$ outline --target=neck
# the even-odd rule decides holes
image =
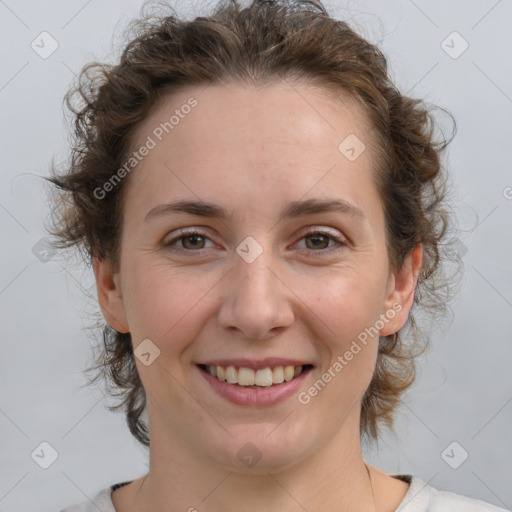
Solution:
[[[133,500],[133,512],[169,510],[170,503],[174,510],[196,510],[206,509],[212,512],[228,510],[256,510],[261,509],[271,512],[295,512],[299,510],[339,510],[349,512],[376,512],[375,501],[370,475],[362,457],[359,435],[359,422],[350,427],[347,422],[337,435],[326,445],[312,447],[308,456],[280,467],[265,465],[263,459],[253,467],[242,472],[234,468],[225,467],[209,456],[195,452],[193,447],[177,441],[178,433],[166,434],[167,430],[150,421],[155,428],[151,431],[150,472],[141,480]]]

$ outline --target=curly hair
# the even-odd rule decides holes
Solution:
[[[261,84],[288,79],[319,86],[336,97],[348,94],[365,110],[377,138],[378,154],[375,163],[375,180],[385,214],[388,257],[392,268],[400,269],[406,257],[421,242],[423,249],[423,261],[415,292],[414,302],[405,327],[392,335],[380,337],[376,367],[370,384],[361,401],[360,436],[377,442],[382,422],[393,430],[393,417],[402,395],[416,379],[415,360],[428,346],[428,333],[418,325],[416,314],[423,312],[434,318],[445,313],[452,288],[444,271],[442,245],[446,239],[451,220],[447,205],[447,178],[439,156],[452,139],[436,141],[433,111],[424,101],[402,95],[389,78],[386,58],[378,48],[356,33],[346,22],[330,17],[319,2],[303,2],[301,10],[287,4],[256,0],[244,9],[233,0],[220,2],[211,14],[188,21],[179,18],[175,12],[150,16],[143,14],[129,26],[136,31],[123,49],[118,64],[92,62],[86,65],[65,97],[66,106],[74,116],[74,135],[69,162],[61,174],[52,166],[49,182],[56,185],[51,233],[57,248],[77,247],[86,263],[91,266],[94,257],[111,262],[118,269],[124,191],[129,179],[124,179],[100,200],[94,192],[112,177],[130,154],[133,135],[159,98],[190,86],[227,80],[241,84]],[[150,446],[148,427],[143,417],[146,410],[146,395],[135,364],[130,333],[118,333],[103,321],[103,346],[92,370],[98,372],[93,380],[101,376],[124,400],[110,410],[124,407],[130,431],[141,444]]]

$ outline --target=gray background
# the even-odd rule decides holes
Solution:
[[[45,250],[43,225],[49,213],[42,181],[37,176],[46,175],[52,156],[60,163],[67,155],[68,128],[64,121],[62,99],[74,76],[87,61],[111,59],[119,47],[119,35],[128,20],[138,14],[141,0],[0,1],[0,56],[1,154],[0,223],[2,231],[0,281],[1,378],[0,395],[0,511],[52,511],[92,498],[101,487],[142,475],[147,470],[147,453],[130,435],[122,414],[109,412],[105,406],[116,402],[103,396],[102,388],[85,388],[82,370],[93,361],[86,328],[95,309],[83,292],[93,292],[91,272]],[[453,306],[454,320],[434,330],[431,349],[422,360],[416,385],[406,396],[396,422],[396,435],[385,434],[378,450],[364,450],[368,461],[391,473],[413,473],[434,486],[490,502],[505,508],[512,507],[512,387],[511,382],[512,332],[512,170],[510,160],[512,108],[512,1],[475,1],[377,0],[324,2],[332,14],[348,20],[362,35],[379,44],[388,57],[394,80],[403,92],[439,105],[454,113],[459,129],[445,160],[456,188],[454,203],[462,230],[456,247],[465,267],[460,295]],[[59,44],[57,50],[46,59],[31,49],[32,40],[39,44],[44,30]],[[57,459],[45,470],[32,459],[46,440],[58,453]],[[207,12],[210,2],[178,3],[176,8],[187,17]],[[452,34],[456,30],[470,46],[457,58],[464,42]],[[48,448],[39,463],[50,462]],[[47,38],[44,49],[52,48]]]

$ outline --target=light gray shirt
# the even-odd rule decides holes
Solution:
[[[441,491],[436,489],[415,476],[409,474],[393,475],[394,477],[410,483],[409,489],[395,512],[511,512],[511,510],[498,507],[482,501],[447,491]],[[60,511],[61,512],[99,512],[116,512],[112,502],[111,495],[114,485],[100,491],[94,499],[94,503],[90,502],[72,506]]]

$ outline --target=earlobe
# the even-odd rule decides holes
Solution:
[[[99,302],[104,318],[111,327],[118,332],[127,334],[130,330],[126,318],[119,274],[112,272],[109,260],[102,260],[95,256],[93,259],[93,265]]]
[[[385,302],[384,313],[387,317],[393,318],[393,321],[385,324],[383,328],[379,331],[381,336],[385,336],[390,335],[402,328],[405,324],[414,301],[416,287],[423,260],[423,247],[419,243],[415,248],[406,258],[401,268],[396,274],[391,276],[388,296]]]

